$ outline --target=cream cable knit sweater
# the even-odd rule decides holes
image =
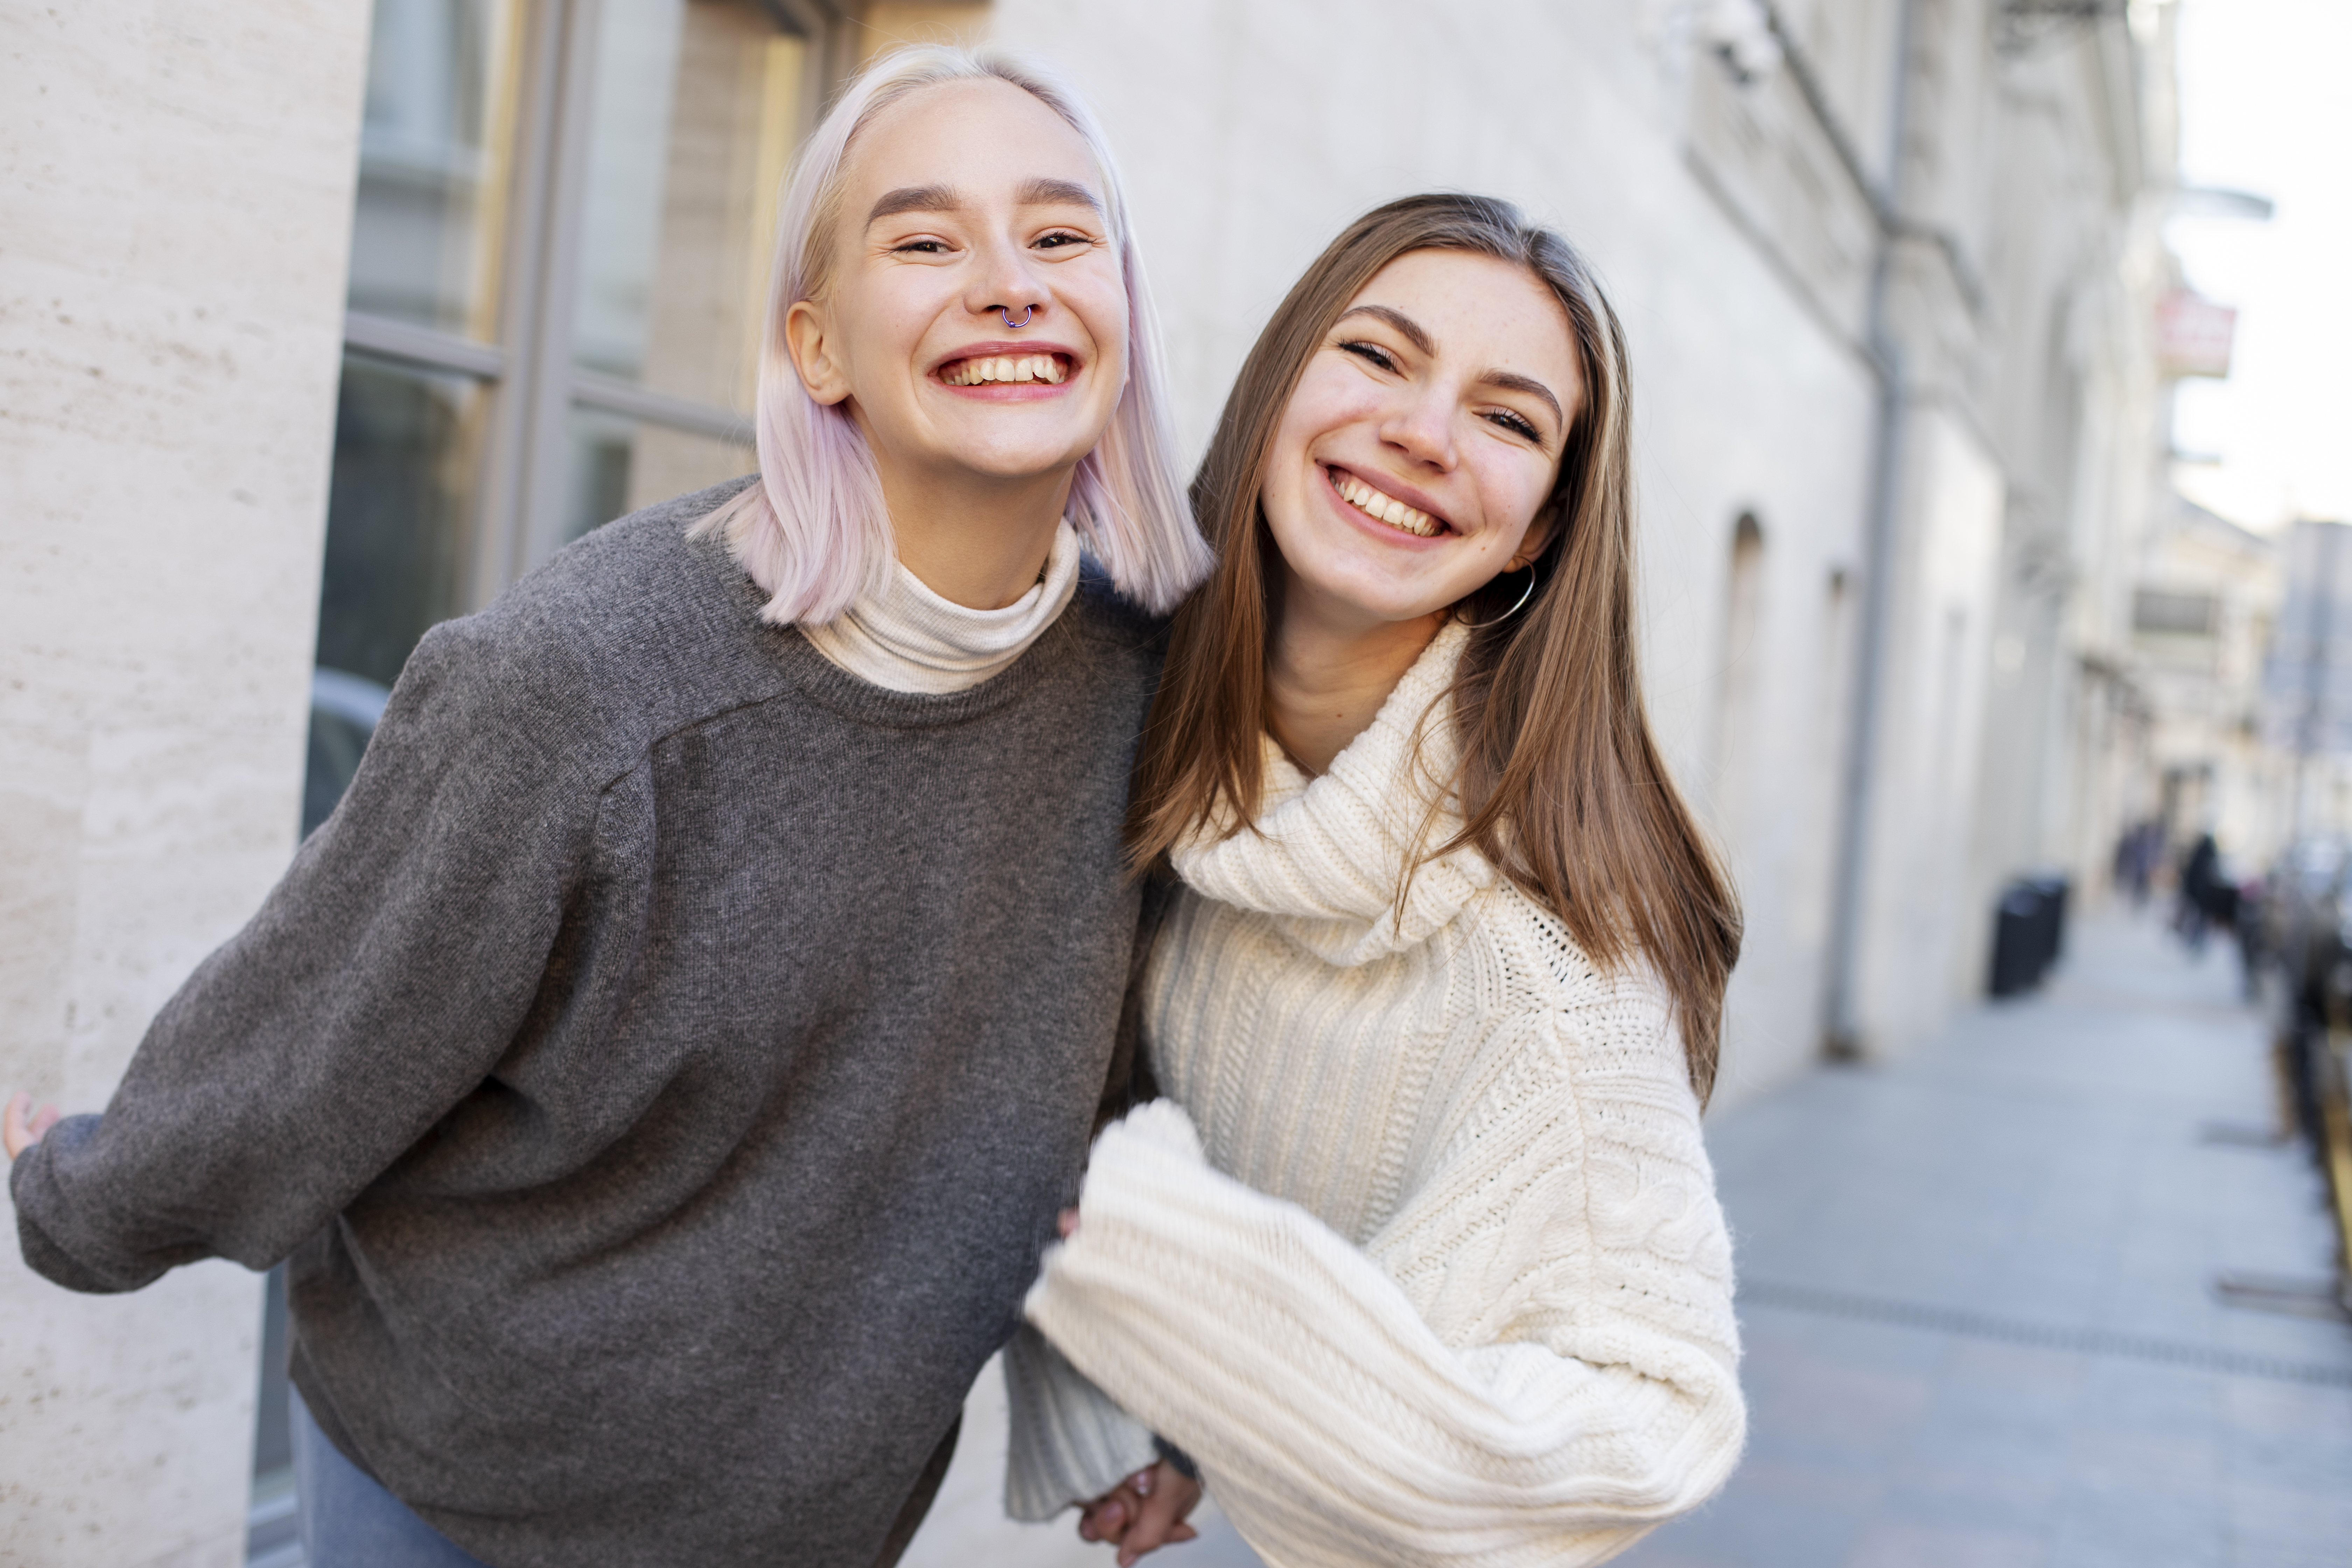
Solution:
[[[1557,1564],[1599,1563],[1717,1489],[1735,1465],[1744,1436],[1729,1249],[1679,1039],[1663,992],[1643,970],[1599,973],[1552,919],[1470,851],[1421,868],[1400,918],[1393,903],[1399,868],[1418,842],[1430,777],[1444,777],[1455,753],[1444,699],[1467,633],[1448,627],[1324,777],[1309,782],[1270,745],[1261,830],[1179,851],[1182,892],[1146,975],[1145,1039],[1168,1095],[1101,1135],[1084,1187],[1078,1236],[1051,1251],[1026,1311],[1054,1346],[1024,1337],[1007,1360],[1015,1422],[1008,1505],[1032,1518],[1099,1492],[1149,1456],[1151,1429],[1194,1454],[1222,1507],[1271,1564]],[[1427,843],[1444,842],[1459,818],[1441,812]]]

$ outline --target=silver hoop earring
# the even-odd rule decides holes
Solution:
[[[1528,574],[1528,583],[1517,601],[1502,615],[1489,621],[1479,623],[1465,623],[1468,629],[1475,630],[1496,626],[1509,619],[1528,603],[1537,580],[1536,566],[1531,561],[1525,569]]]
[[[1024,306],[1024,313],[1023,321],[1017,323],[1011,321],[1009,306],[992,307],[1001,312],[1007,330],[1018,330],[1028,325],[1034,317],[1034,305]]]

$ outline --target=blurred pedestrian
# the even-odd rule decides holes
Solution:
[[[1722,1485],[1744,1438],[1729,1249],[1699,1130],[1739,927],[1734,893],[1673,785],[1647,727],[1636,665],[1628,387],[1619,324],[1580,257],[1503,202],[1430,195],[1376,209],[1338,238],[1280,305],[1243,369],[1194,488],[1220,565],[1179,615],[1137,778],[1134,854],[1181,878],[1140,997],[1149,1064],[1168,1093],[1103,1134],[1070,1236],[1027,1302],[1053,1349],[1023,1336],[1007,1360],[1019,1416],[1010,1494],[1041,1514],[1087,1493],[1085,1457],[1160,1436],[1196,1459],[1227,1515],[1269,1561],[1289,1564],[1600,1562]],[[1129,1489],[1088,1507],[1107,1536],[1151,1506]]]
[[[2247,878],[2237,885],[2233,927],[2241,957],[2242,994],[2250,1003],[2260,998],[2262,972],[2268,960],[2269,881],[2260,873]]]
[[[2221,883],[2219,849],[2211,832],[2201,832],[2183,861],[2179,874],[2174,925],[2192,952],[2201,952],[2209,930],[2215,921]]]
[[[2117,885],[2131,900],[2135,910],[2146,908],[2153,872],[2161,850],[2163,832],[2160,823],[2149,818],[2134,824],[2119,837],[2115,858],[2115,875]]]
[[[1207,566],[1172,469],[1147,300],[1107,147],[1067,89],[1008,60],[933,48],[886,58],[819,126],[788,188],[759,396],[760,476],[653,508],[593,532],[479,615],[436,628],[412,657],[348,794],[247,927],[205,963],[155,1020],[103,1117],[7,1111],[19,1237],[32,1267],[74,1290],[128,1291],[205,1257],[289,1267],[299,1516],[312,1568],[887,1565],[901,1552],[947,1468],[967,1386],[1009,1331],[1099,1115],[1139,911],[1119,845],[1131,754],[1159,657],[1151,619]]]

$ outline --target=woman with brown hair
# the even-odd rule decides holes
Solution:
[[[1728,1244],[1699,1129],[1740,928],[1735,896],[1669,777],[1647,725],[1637,671],[1627,370],[1621,326],[1580,257],[1502,201],[1438,194],[1389,204],[1349,226],[1288,294],[1246,363],[1192,493],[1221,564],[1177,617],[1129,806],[1132,858],[1180,879],[1139,992],[1142,1041],[1164,1094],[1101,1135],[1077,1210],[1026,1303],[1034,1335],[1015,1343],[1013,1506],[1032,1518],[1092,1498],[1082,1529],[1121,1540],[1123,1563],[1162,1541],[1192,1489],[1151,1456],[1154,1432],[1192,1456],[1240,1531],[1274,1564],[1597,1563],[1718,1488],[1744,1436]]]

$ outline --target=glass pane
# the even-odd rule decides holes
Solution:
[[[758,461],[751,447],[586,408],[574,408],[572,419],[565,535],[567,542],[629,511],[754,471]]]
[[[804,42],[780,31],[772,14],[754,0],[606,0],[602,8],[575,305],[574,351],[578,364],[718,407],[748,410],[752,394],[776,199],[799,122]]]
[[[477,479],[487,394],[469,378],[394,367],[352,356],[344,363],[333,460],[316,663],[389,687],[425,629],[467,609],[467,572],[474,535]]]
[[[522,0],[379,0],[373,10],[348,299],[350,309],[488,341],[495,335],[499,261],[512,142]]]

